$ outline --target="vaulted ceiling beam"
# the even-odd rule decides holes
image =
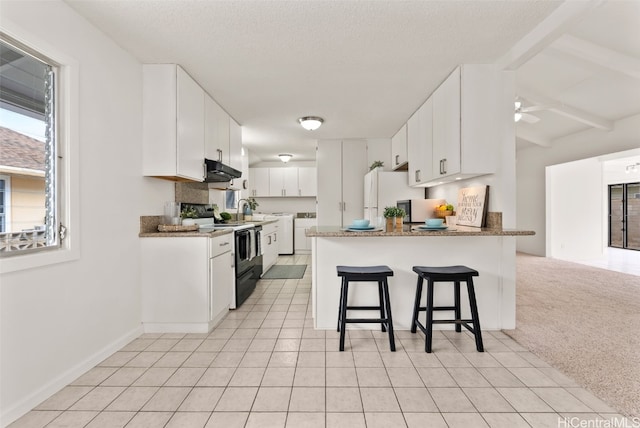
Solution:
[[[570,55],[616,72],[640,79],[640,60],[635,58],[570,35],[564,35],[550,45],[551,49],[558,51],[564,54]]]
[[[515,70],[539,53],[550,44],[563,34],[578,18],[582,17],[585,13],[602,4],[605,0],[591,0],[587,1],[566,1],[559,6],[546,18],[531,31],[513,45],[514,46],[495,63],[499,68],[507,70]]]
[[[582,110],[565,104],[552,98],[537,94],[521,88],[518,91],[518,96],[526,100],[530,103],[537,105],[541,105],[545,106],[546,110],[551,111],[557,114],[564,116],[593,127],[607,131],[613,130],[614,126],[614,122],[612,121]]]

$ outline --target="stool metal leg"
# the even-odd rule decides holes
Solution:
[[[383,284],[384,296],[384,306],[386,314],[388,332],[389,336],[390,348],[392,352],[396,351],[394,335],[391,309],[389,293],[388,286],[388,282],[385,277]],[[383,303],[381,300],[381,306]],[[382,324],[384,328],[384,323],[382,323]],[[385,318],[383,315],[383,319]]]
[[[338,333],[340,331],[342,316],[342,308],[344,304],[344,287],[345,279],[346,278],[342,277],[340,295],[340,299],[338,311],[338,316],[337,329]]]
[[[454,281],[454,307],[455,319],[459,321],[462,319],[461,316],[460,293],[460,281]],[[456,322],[455,327],[455,332],[461,332],[461,324]]]
[[[417,323],[419,314],[420,302],[422,293],[423,285],[423,281],[424,281],[422,276],[418,276],[418,281],[417,281],[415,298],[413,314],[411,326],[411,332],[416,334],[417,328]]]
[[[383,281],[378,281],[378,291],[379,297],[380,313],[380,317],[381,319],[385,319],[385,307],[384,302],[385,302],[383,294]],[[386,332],[385,323],[381,321],[381,330],[382,332]]]
[[[473,280],[470,276],[467,280],[467,286],[470,304],[475,336],[476,347],[478,352],[484,352],[482,339],[481,330],[479,319],[476,299],[474,289]]]
[[[432,279],[428,277],[427,292],[426,320],[425,345],[425,352],[431,353],[432,349],[432,337],[433,319],[434,297],[434,283]]]
[[[341,317],[340,334],[340,339],[339,350],[344,351],[345,334],[346,320],[347,305],[348,287],[349,283],[346,279],[344,282],[343,299],[340,317]]]

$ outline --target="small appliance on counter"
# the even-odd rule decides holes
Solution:
[[[424,223],[426,219],[433,217],[433,213],[436,207],[441,204],[446,203],[445,199],[410,199],[406,200],[401,200],[397,201],[396,206],[405,210],[406,215],[404,219],[404,223]]]

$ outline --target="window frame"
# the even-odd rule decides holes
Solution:
[[[11,176],[0,174],[0,180],[5,181],[4,196],[5,207],[4,212],[4,220],[5,228],[11,218],[11,205],[6,202],[11,199]],[[3,231],[0,228],[0,232],[7,232]]]
[[[16,46],[33,56],[50,64],[56,68],[55,79],[55,122],[57,153],[57,160],[55,170],[57,210],[56,229],[62,224],[66,230],[66,237],[57,245],[33,251],[18,252],[14,255],[0,258],[0,274],[72,261],[80,258],[79,233],[79,153],[78,140],[79,118],[79,64],[77,60],[35,35],[24,30],[10,21],[3,19],[0,29],[0,34],[6,42]]]

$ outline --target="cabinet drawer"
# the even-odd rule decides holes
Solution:
[[[210,251],[209,252],[209,257],[212,258],[224,253],[232,250],[233,244],[233,238],[234,234],[230,233],[219,237],[209,238]]]

